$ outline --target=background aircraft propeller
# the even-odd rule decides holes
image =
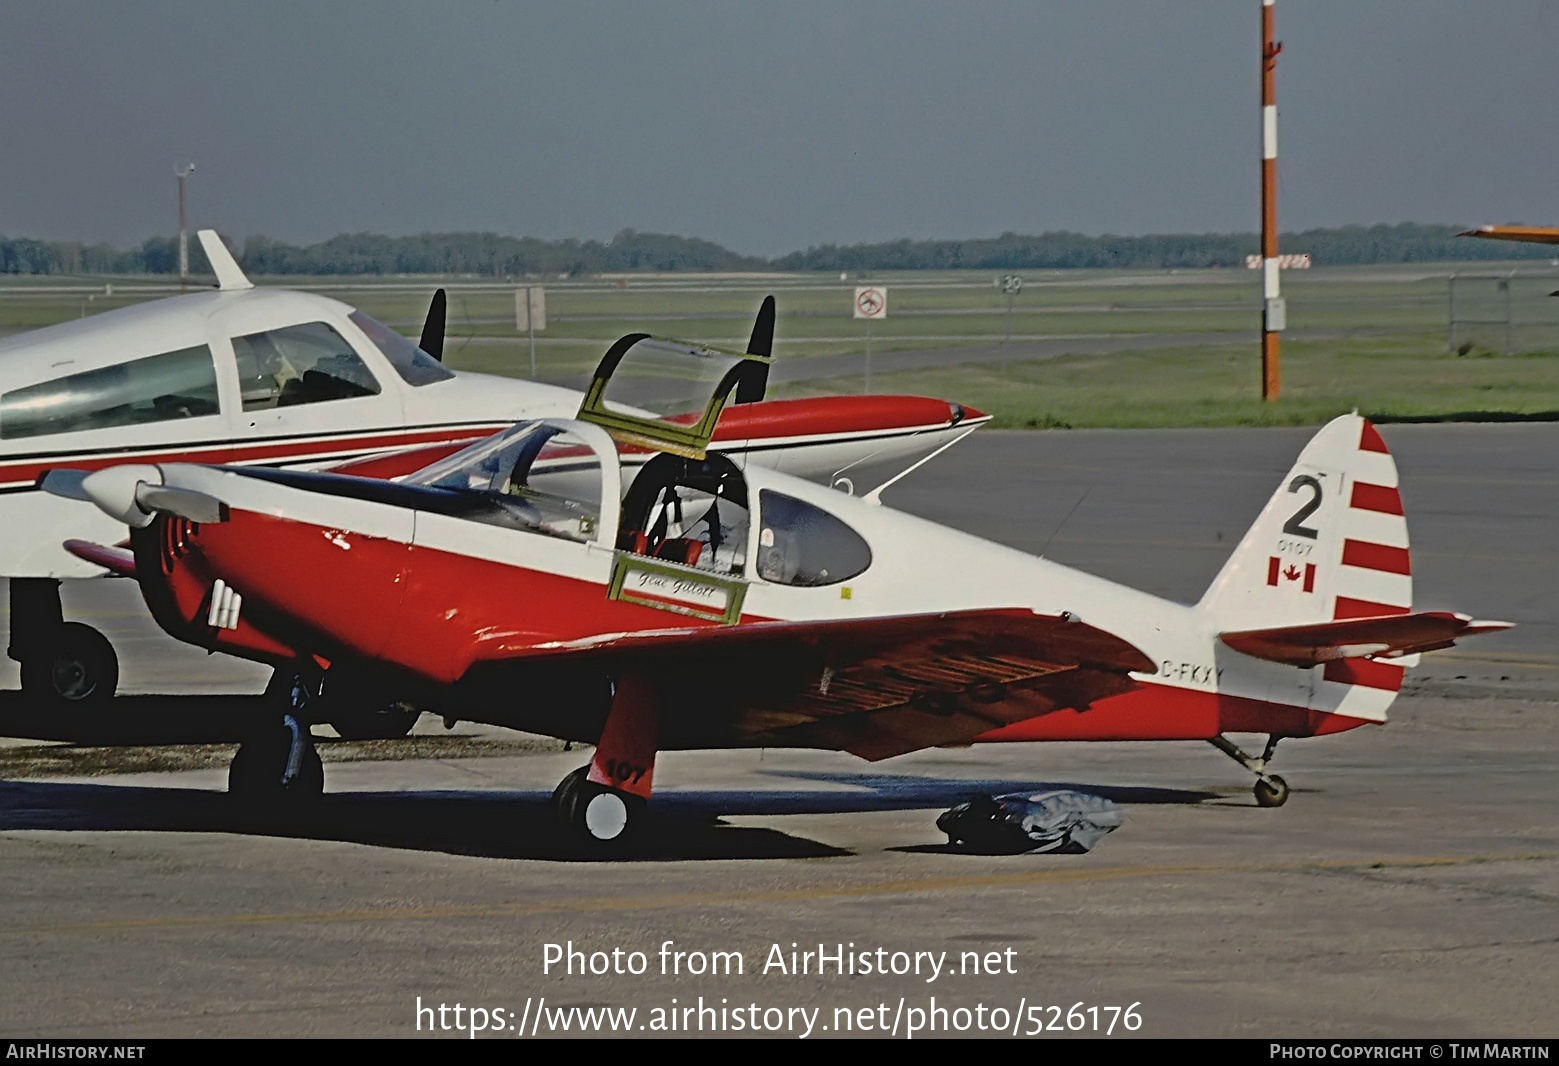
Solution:
[[[763,356],[767,360],[772,355],[776,313],[776,304],[774,295],[767,295],[760,307],[747,348],[747,354]],[[762,401],[765,397],[769,368],[766,362],[750,364],[737,386],[733,403],[740,404]]]
[[[419,347],[436,360],[442,362],[446,326],[447,298],[445,289],[439,287],[433,296],[419,342]]]

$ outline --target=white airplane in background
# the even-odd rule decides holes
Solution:
[[[118,681],[117,655],[100,631],[62,617],[60,580],[103,576],[103,569],[66,550],[65,541],[114,541],[117,525],[105,516],[37,490],[38,481],[52,468],[92,470],[124,463],[180,462],[322,468],[415,448],[423,466],[433,445],[456,447],[521,420],[571,416],[581,407],[581,392],[548,384],[450,370],[441,363],[445,310],[443,290],[436,293],[419,345],[345,303],[308,292],[255,288],[213,230],[197,234],[218,281],[215,289],[152,301],[0,340],[0,575],[10,579],[10,657],[20,663],[23,692],[54,706],[97,706],[112,696]],[[864,396],[762,401],[775,322],[772,296],[760,311],[748,352],[766,357],[761,370],[740,383],[734,405],[721,414],[712,449],[804,477],[829,479],[854,463],[900,460],[949,445],[990,417],[945,401],[899,396]]]

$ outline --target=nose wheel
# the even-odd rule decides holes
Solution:
[[[1256,775],[1257,779],[1252,790],[1258,806],[1269,808],[1280,807],[1286,803],[1290,790],[1285,780],[1281,776],[1266,773],[1266,769],[1273,756],[1280,737],[1270,734],[1261,757],[1252,757],[1224,736],[1220,735],[1209,740],[1212,745]]]
[[[313,693],[308,678],[278,670],[266,692],[273,705],[279,702],[280,717],[269,717],[243,740],[229,768],[228,793],[237,803],[258,813],[272,812],[315,801],[323,794],[324,780],[322,764],[313,740],[305,710]]]

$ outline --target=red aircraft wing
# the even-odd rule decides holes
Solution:
[[[777,622],[634,633],[528,648],[493,647],[477,656],[488,664],[541,665],[565,661],[600,668],[619,676],[630,671],[647,679],[660,693],[663,748],[740,745],[802,746],[844,750],[873,761],[933,746],[965,743],[994,728],[1064,708],[1086,709],[1092,701],[1132,689],[1131,672],[1154,673],[1155,665],[1130,643],[1083,623],[1017,608],[829,621]]]

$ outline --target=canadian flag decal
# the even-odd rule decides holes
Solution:
[[[1281,558],[1274,556],[1269,558],[1267,581],[1268,586],[1288,586],[1302,581],[1302,590],[1306,593],[1313,593],[1314,589],[1316,568],[1314,563],[1305,563],[1302,568],[1293,562],[1284,563]]]

